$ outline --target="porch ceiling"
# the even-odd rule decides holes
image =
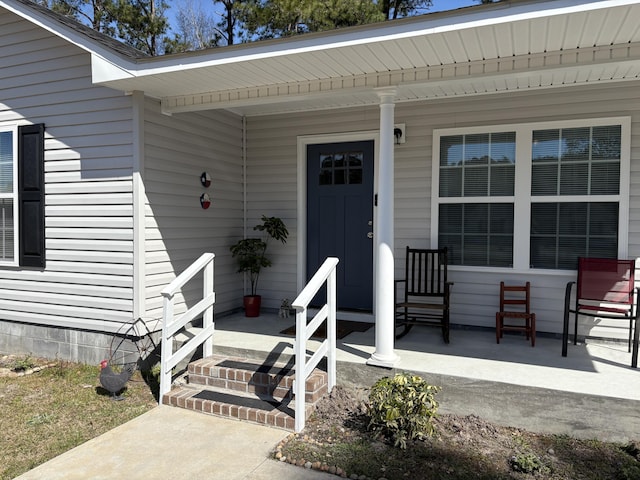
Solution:
[[[552,0],[544,1],[512,0],[493,4],[470,7],[381,24],[197,52],[189,54],[138,60],[116,66],[94,54],[94,82],[125,91],[141,90],[162,100],[163,108],[167,113],[220,108],[231,109],[246,116],[361,105],[378,104],[377,88],[396,86],[398,102],[603,82],[640,79],[640,0]]]

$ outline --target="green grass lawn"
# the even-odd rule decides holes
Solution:
[[[0,375],[0,480],[11,479],[39,465],[56,456],[144,413],[158,405],[151,390],[138,371],[128,384],[124,401],[112,401],[108,393],[99,386],[99,367],[56,361],[50,367],[37,372],[19,377]]]

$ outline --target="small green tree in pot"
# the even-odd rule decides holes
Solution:
[[[264,214],[261,219],[262,223],[255,226],[254,230],[263,232],[263,238],[248,238],[240,240],[230,248],[233,257],[237,259],[239,273],[248,272],[251,286],[251,294],[244,297],[245,314],[249,317],[259,316],[261,300],[261,296],[257,294],[257,284],[261,269],[272,265],[271,260],[266,256],[266,252],[270,238],[285,244],[288,236],[288,231],[283,221],[277,217],[266,217]]]

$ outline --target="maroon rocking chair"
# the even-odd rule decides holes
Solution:
[[[630,352],[633,348],[631,366],[637,369],[639,336],[638,323],[638,290],[635,286],[635,260],[628,260],[580,257],[578,261],[578,268],[577,287],[574,305],[571,309],[571,293],[573,285],[577,282],[569,282],[566,287],[562,345],[562,356],[567,356],[569,321],[570,313],[574,314],[574,321],[573,344],[577,344],[578,315],[603,318],[624,320],[629,322],[629,330],[628,347]]]

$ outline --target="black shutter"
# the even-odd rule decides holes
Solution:
[[[45,268],[45,237],[44,214],[44,124],[20,126],[18,130],[18,199],[19,221],[19,265],[24,266]]]

